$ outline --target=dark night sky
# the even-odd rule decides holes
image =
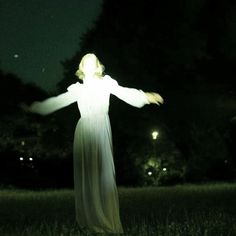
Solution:
[[[45,0],[0,0],[0,27],[1,31],[0,44],[0,69],[6,72],[11,72],[17,74],[25,82],[34,82],[45,90],[52,91],[56,91],[56,84],[63,78],[61,62],[65,59],[72,57],[79,48],[80,37],[91,27],[101,11],[101,6],[102,0],[72,0],[68,1],[62,0],[53,1]]]

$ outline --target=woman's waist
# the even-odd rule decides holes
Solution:
[[[108,112],[98,112],[100,113],[96,112],[91,112],[93,113],[87,113],[85,114],[81,113],[81,118],[79,119],[96,119],[108,117]]]

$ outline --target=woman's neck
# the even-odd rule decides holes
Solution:
[[[94,74],[92,75],[86,75],[84,76],[84,80],[90,81],[93,80],[98,79],[100,78],[96,75]]]
[[[86,84],[94,84],[98,79],[99,78],[95,75],[85,75],[84,80],[83,78],[83,83]]]

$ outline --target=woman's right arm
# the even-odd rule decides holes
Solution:
[[[67,89],[68,91],[59,95],[52,97],[46,99],[42,101],[36,101],[31,104],[26,110],[33,113],[37,113],[41,115],[47,115],[52,113],[58,110],[71,104],[77,100],[78,94],[78,85],[74,84],[71,84]]]

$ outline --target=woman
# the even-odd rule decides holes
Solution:
[[[76,219],[81,228],[87,229],[97,233],[123,233],[123,229],[120,220],[118,194],[115,179],[115,172],[112,149],[112,140],[110,124],[108,115],[109,99],[111,93],[131,105],[139,108],[147,104],[154,103],[158,105],[163,102],[163,98],[157,93],[145,93],[141,90],[119,86],[116,80],[107,75],[103,76],[104,67],[94,54],[86,54],[82,59],[76,72],[76,76],[83,80],[83,84],[78,82],[71,85],[67,88],[67,92],[54,97],[49,98],[41,102],[34,102],[27,110],[44,115],[49,114],[76,101],[81,115],[75,130],[73,148],[74,174],[74,180]]]

